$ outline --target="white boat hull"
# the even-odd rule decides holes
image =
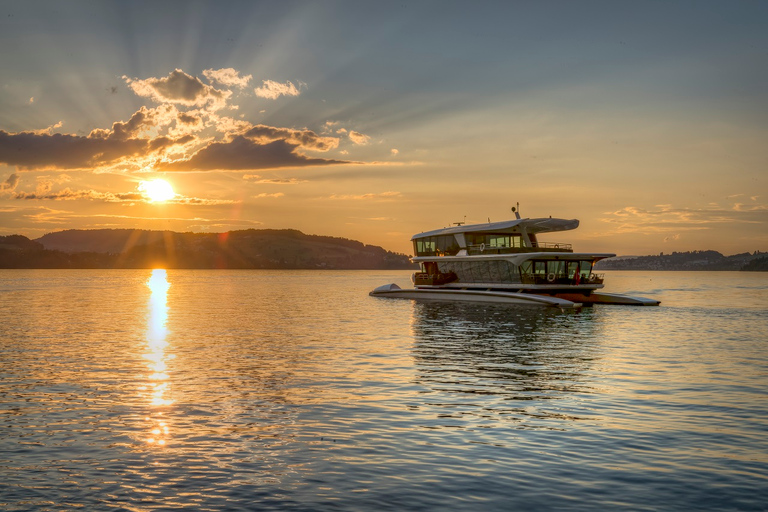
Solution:
[[[440,288],[421,289],[417,288],[403,289],[395,284],[387,284],[374,289],[369,295],[377,297],[415,299],[415,300],[459,301],[472,302],[499,303],[553,307],[564,309],[580,308],[583,304],[559,298],[522,293],[501,291]]]

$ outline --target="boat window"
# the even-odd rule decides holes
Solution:
[[[558,260],[556,261],[548,261],[547,268],[547,274],[554,274],[557,276],[564,276],[566,272],[566,262]]]
[[[477,247],[484,244],[485,248],[492,249],[519,248],[523,247],[522,239],[520,234],[501,233],[493,234],[473,234],[469,233],[465,235],[468,245]]]
[[[454,255],[458,253],[459,247],[454,235],[443,235],[439,236],[427,237],[414,240],[414,251],[416,256]]]
[[[592,269],[593,261],[589,260],[574,261],[562,260],[529,260],[522,263],[519,268],[521,276],[531,276],[537,278],[542,278],[546,276],[549,280],[553,275],[555,279],[565,278],[574,279],[577,272],[583,280],[590,276]]]

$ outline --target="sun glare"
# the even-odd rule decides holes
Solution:
[[[166,181],[161,179],[155,179],[150,181],[141,181],[137,189],[140,191],[152,202],[160,202],[169,200],[176,196],[170,184]]]

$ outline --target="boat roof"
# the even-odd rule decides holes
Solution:
[[[533,218],[515,219],[507,221],[468,225],[454,226],[426,232],[419,233],[412,236],[411,240],[434,236],[461,233],[480,233],[484,232],[495,233],[506,233],[519,232],[524,230],[529,233],[533,233],[550,232],[572,230],[577,228],[579,224],[578,219],[560,219],[559,218]]]

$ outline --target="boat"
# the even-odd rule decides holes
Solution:
[[[414,287],[405,289],[393,283],[380,286],[369,293],[373,297],[503,303],[572,309],[599,304],[646,306],[658,306],[659,300],[603,292],[604,274],[594,273],[594,265],[599,260],[615,256],[615,254],[574,252],[571,244],[539,241],[539,234],[572,230],[580,226],[577,219],[541,218],[521,218],[518,208],[512,207],[515,218],[507,221],[467,225],[461,222],[446,228],[420,233],[413,236],[414,256],[410,259],[421,267],[412,277]]]

